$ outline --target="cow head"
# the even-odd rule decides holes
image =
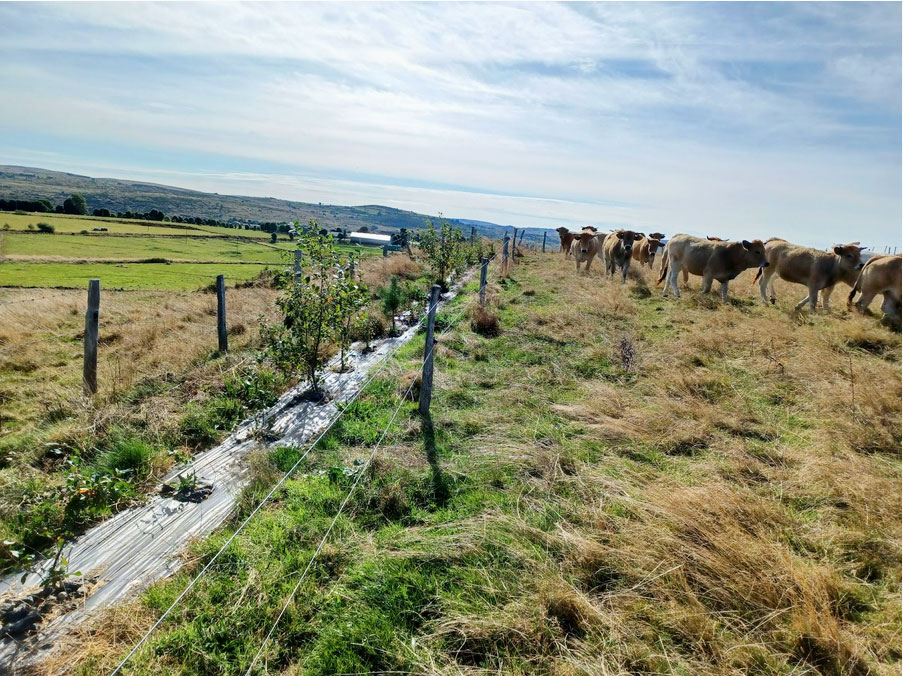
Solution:
[[[576,236],[576,240],[578,249],[581,254],[587,254],[589,251],[591,243],[595,238],[596,234],[594,230],[584,229],[580,234]]]
[[[859,270],[864,266],[864,262],[861,257],[861,252],[867,247],[859,247],[857,242],[845,245],[835,245],[832,250],[840,259],[840,268],[848,270]]]
[[[570,232],[568,229],[564,227],[559,227],[555,230],[561,235],[564,235]]]
[[[661,233],[652,233],[647,236],[651,240],[663,240],[665,237],[665,235]]]
[[[768,267],[769,263],[766,257],[764,243],[757,239],[752,241],[743,240],[742,245],[746,253],[748,262],[750,263],[749,267],[759,267],[761,268]]]
[[[658,249],[664,246],[663,242],[661,241],[661,237],[655,237],[653,236],[659,233],[654,233],[648,237],[647,240],[649,244],[649,250],[650,256],[654,256]]]
[[[625,253],[630,254],[632,251],[633,242],[643,239],[644,235],[638,232],[620,230],[616,233],[615,233],[618,239],[622,240]]]

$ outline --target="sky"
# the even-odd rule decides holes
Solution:
[[[528,227],[594,226],[751,239],[778,236],[817,247],[857,240],[874,247],[901,244],[901,3],[298,3],[76,3],[0,3],[0,162],[99,176],[144,180],[207,191],[349,205],[376,203],[421,212]]]

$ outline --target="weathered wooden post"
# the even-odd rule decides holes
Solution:
[[[522,243],[523,238],[525,233],[525,228],[522,228],[521,230],[521,234],[519,239],[518,244]]]
[[[97,390],[97,360],[99,317],[100,289],[100,279],[91,279],[89,283],[87,309],[85,317],[84,348],[83,375],[83,387],[85,394],[93,395]]]
[[[217,305],[217,318],[218,348],[220,353],[228,352],[228,342],[226,324],[226,301],[224,275],[218,275],[216,279]]]
[[[547,233],[545,230],[543,233],[542,252],[545,253],[546,249],[546,239]]]
[[[299,281],[301,273],[301,265],[302,251],[299,249],[295,249],[294,254],[293,282],[296,283]]]
[[[388,257],[388,245],[383,245],[382,250],[382,255],[384,258]]]
[[[503,278],[507,276],[508,270],[509,248],[509,237],[506,232],[503,242],[501,273]]]
[[[438,303],[440,289],[440,285],[432,285],[429,299],[428,316],[425,341],[424,356],[419,402],[419,412],[423,415],[428,415],[431,401],[433,377],[434,351],[435,342],[434,335],[436,307]]]
[[[470,239],[470,243],[474,243],[476,235],[475,226],[472,226],[471,229]]]
[[[482,308],[485,304],[485,299],[487,280],[489,258],[481,258],[480,288],[479,293],[479,303]]]
[[[517,257],[516,253],[517,249],[517,236],[518,232],[517,228],[514,228],[512,240],[511,244],[510,259],[510,265],[517,265]]]

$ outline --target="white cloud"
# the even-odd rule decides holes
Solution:
[[[195,157],[185,169],[193,185],[247,187],[301,200],[319,194],[346,203],[391,201],[421,210],[528,225],[617,222],[737,235],[758,227],[766,235],[798,231],[810,240],[855,226],[889,239],[900,236],[900,9],[898,5],[821,6],[812,4],[415,4],[78,4],[0,5],[0,87],[22,93],[0,108],[0,128],[30,139],[37,159],[42,135],[82,140],[81,146],[144,148],[154,156]],[[212,156],[242,175],[249,164],[278,163],[268,183],[204,170]],[[501,195],[407,187],[412,181],[477,187]],[[375,182],[315,180],[344,172],[384,177]],[[294,167],[306,178],[286,181],[284,167]],[[133,169],[149,165],[136,158]]]

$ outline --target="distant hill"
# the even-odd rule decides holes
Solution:
[[[316,221],[326,228],[341,227],[356,230],[364,225],[372,231],[392,231],[402,228],[414,229],[425,227],[427,215],[379,205],[356,206],[352,207],[299,202],[270,198],[224,195],[209,193],[146,182],[109,178],[98,178],[38,168],[0,165],[0,198],[28,200],[48,199],[55,204],[60,204],[75,191],[85,197],[89,210],[105,208],[113,212],[147,212],[155,208],[167,215],[190,216],[228,221],[255,222]],[[447,218],[467,233],[472,225],[480,235],[499,238],[512,227],[481,221]],[[529,230],[525,238],[541,242],[542,230]]]

